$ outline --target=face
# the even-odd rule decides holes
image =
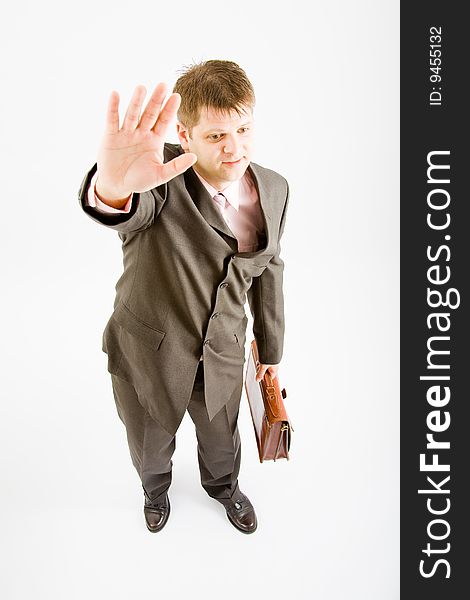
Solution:
[[[191,136],[181,123],[177,122],[177,130],[181,145],[184,151],[194,153],[197,157],[197,162],[192,166],[202,177],[217,189],[221,191],[232,182],[242,177],[251,159],[253,140],[253,131],[254,123],[252,109],[247,107],[240,115],[235,111],[228,113],[221,114],[210,108],[202,110],[198,124],[192,129]]]

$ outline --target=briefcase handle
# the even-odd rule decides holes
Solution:
[[[273,379],[270,374],[266,371],[265,376],[267,376],[269,381],[269,386],[273,386]],[[285,388],[282,388],[281,393],[282,398],[284,399],[287,397],[287,393]]]
[[[264,377],[267,381],[265,381],[265,394],[270,406],[273,416],[277,417],[281,413],[282,407],[279,399],[276,393],[276,389],[274,383],[274,381],[270,373],[266,370]],[[285,399],[287,395],[284,387],[281,391],[281,396]],[[259,360],[256,360],[257,367],[260,363]],[[260,380],[260,384],[262,383]]]

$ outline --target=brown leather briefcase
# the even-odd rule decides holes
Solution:
[[[274,380],[267,371],[260,382],[256,382],[256,366],[260,363],[255,339],[251,343],[245,378],[245,386],[257,443],[260,462],[282,458],[289,459],[289,453],[293,428],[290,422],[284,406],[283,399],[287,397],[285,387],[281,392],[277,376]]]

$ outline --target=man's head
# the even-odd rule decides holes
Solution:
[[[244,71],[235,62],[219,60],[211,60],[187,67],[174,85],[173,91],[181,95],[181,103],[177,115],[177,131],[183,151],[195,153],[198,159],[194,166],[195,170],[217,189],[221,190],[231,182],[242,177],[251,159],[254,126],[253,113],[255,102],[254,90]]]

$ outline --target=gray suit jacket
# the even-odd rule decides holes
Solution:
[[[244,350],[247,319],[243,306],[247,297],[253,317],[253,331],[259,350],[260,362],[274,365],[281,361],[284,335],[283,262],[280,256],[280,239],[284,228],[289,193],[287,181],[280,174],[251,162],[249,168],[259,193],[266,234],[264,247],[256,252],[239,253],[236,239],[192,168],[165,184],[144,193],[134,195],[131,212],[127,214],[103,214],[87,204],[85,195],[97,167],[96,163],[85,176],[79,190],[80,206],[92,220],[117,231],[122,243],[124,270],[116,285],[115,307],[103,333],[103,351],[108,355],[108,371],[129,382],[135,387],[141,403],[156,420],[172,434],[176,433],[188,405],[200,356],[204,359],[206,405],[210,420],[236,394],[240,394],[243,381]],[[179,145],[165,144],[165,163],[184,151]]]

